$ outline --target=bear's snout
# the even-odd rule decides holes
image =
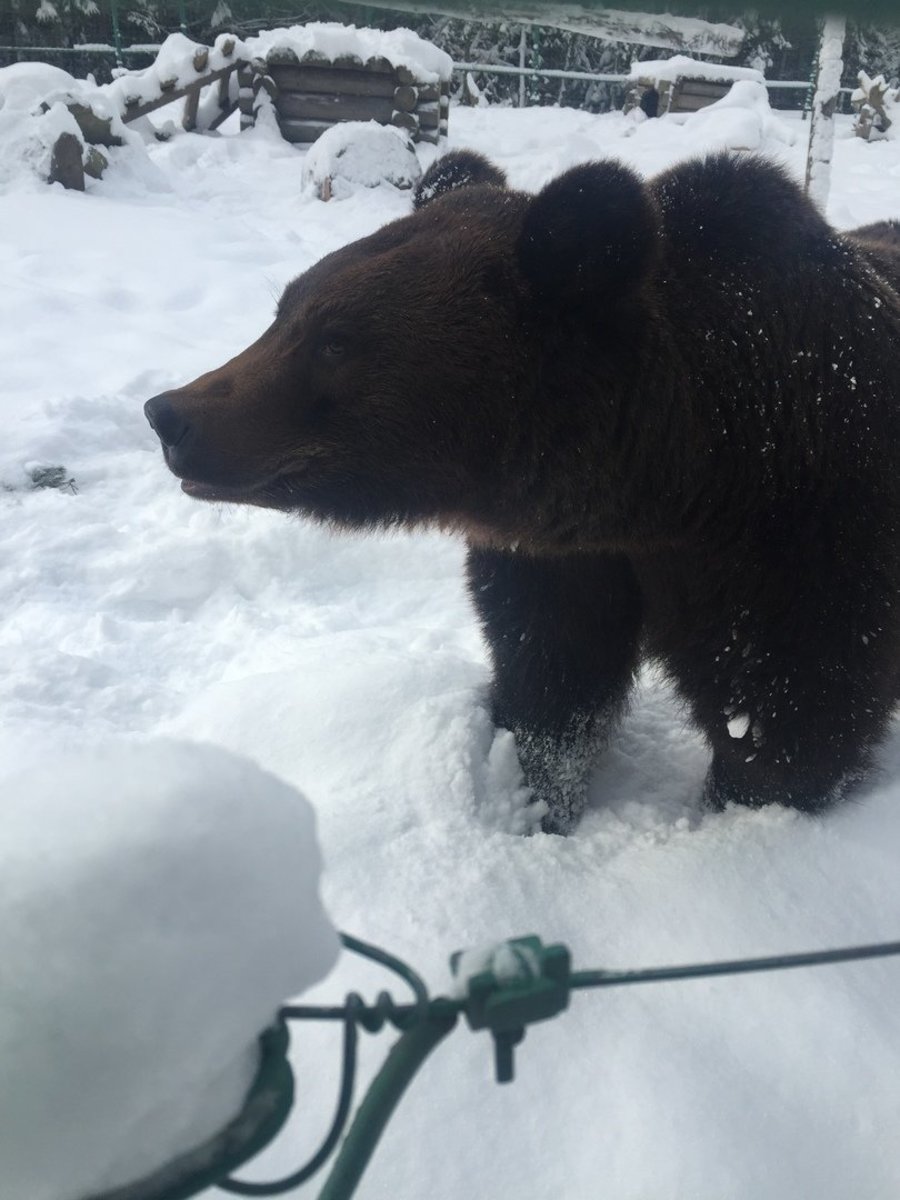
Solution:
[[[176,402],[173,393],[163,393],[148,400],[144,406],[144,412],[151,427],[157,435],[162,446],[165,461],[170,470],[180,478],[205,475],[210,469],[202,449],[202,439],[198,439],[194,426],[185,414],[184,408]]]
[[[154,396],[144,404],[144,413],[161,444],[166,465],[173,474],[181,480],[183,489],[195,498],[247,501],[250,494],[269,482],[277,472],[264,454],[254,455],[249,451],[250,440],[245,426],[235,421],[227,406],[211,404],[193,386]],[[244,452],[238,455],[235,446]]]
[[[172,403],[168,393],[163,393],[148,400],[144,406],[144,412],[150,425],[166,449],[173,449],[179,445],[190,431],[190,424]]]

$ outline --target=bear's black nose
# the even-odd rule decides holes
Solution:
[[[144,407],[144,411],[149,423],[158,436],[165,448],[173,448],[183,440],[190,427],[188,422],[174,407],[167,394],[161,394],[147,401]]]

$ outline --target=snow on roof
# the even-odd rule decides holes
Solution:
[[[736,67],[696,60],[684,55],[676,55],[664,60],[649,60],[633,62],[627,79],[635,81],[651,79],[657,82],[666,80],[674,82],[677,78],[687,78],[712,82],[732,82],[746,80],[764,83],[764,73],[752,68]]]
[[[355,59],[362,63],[375,58],[387,59],[394,67],[405,67],[424,83],[445,80],[451,77],[452,61],[450,56],[408,29],[400,28],[388,32],[333,23],[312,23],[285,28],[263,31],[257,36],[246,40],[244,46],[251,57],[267,58],[273,51],[292,51],[300,60],[306,56],[328,61],[345,57]]]

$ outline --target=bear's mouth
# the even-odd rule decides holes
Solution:
[[[208,483],[184,477],[181,481],[181,490],[191,498],[209,502],[240,504],[276,508],[289,507],[293,492],[292,484],[287,477],[281,476],[261,484],[250,486],[232,486]]]
[[[218,485],[213,485],[190,479],[182,479],[181,488],[185,493],[193,498],[205,500],[225,500],[238,501],[247,494],[245,489]]]

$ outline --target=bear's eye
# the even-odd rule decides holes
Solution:
[[[341,357],[346,353],[347,347],[346,339],[340,335],[336,334],[328,334],[323,337],[319,344],[319,351],[322,356],[328,359],[336,359]]]

